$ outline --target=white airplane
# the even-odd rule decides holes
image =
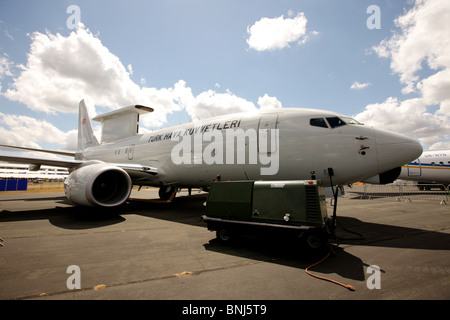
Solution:
[[[403,166],[400,174],[399,179],[417,181],[421,184],[437,184],[450,185],[450,150],[436,150],[434,151],[424,151],[422,155],[417,159]]]
[[[139,115],[154,110],[147,107],[136,105],[110,112],[92,119],[102,122],[102,140],[100,144],[93,133],[83,99],[79,104],[78,151],[73,153],[45,150],[40,151],[75,157],[69,160],[58,160],[0,155],[0,160],[11,162],[30,163],[36,170],[41,164],[69,168],[70,174],[65,182],[65,195],[76,205],[110,207],[119,206],[128,199],[133,185],[160,186],[160,198],[165,199],[178,188],[208,188],[211,182],[219,178],[223,180],[294,180],[317,179],[323,180],[325,186],[342,185],[368,179],[373,183],[386,183],[394,181],[400,173],[401,166],[418,157],[422,152],[422,146],[413,139],[397,134],[365,126],[346,116],[332,112],[312,109],[278,109],[253,113],[234,114],[212,118],[198,123],[188,123],[143,134],[138,134]],[[32,148],[14,147],[27,150]]]

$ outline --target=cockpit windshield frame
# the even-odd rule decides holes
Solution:
[[[353,118],[349,117],[341,117],[342,120],[346,123],[350,125],[364,125],[364,124],[360,122]]]
[[[326,128],[330,128],[332,129],[347,125],[364,125],[351,117],[336,116],[332,116],[334,117],[316,118],[311,118],[310,121],[310,125],[315,127]]]

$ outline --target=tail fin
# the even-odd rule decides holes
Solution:
[[[90,120],[88,115],[86,106],[84,100],[81,100],[79,104],[79,111],[78,134],[78,151],[81,151],[88,147],[93,146],[99,145],[98,139],[94,136]]]

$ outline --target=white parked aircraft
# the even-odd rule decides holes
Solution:
[[[136,105],[113,111],[93,119],[102,122],[102,142],[98,142],[93,133],[83,99],[80,103],[78,135],[78,151],[73,154],[64,152],[40,150],[51,153],[74,156],[74,160],[56,160],[0,155],[0,160],[12,162],[30,163],[36,168],[40,165],[59,166],[69,168],[70,174],[65,183],[65,193],[72,202],[79,205],[111,207],[120,205],[128,199],[133,185],[159,186],[161,198],[165,198],[176,188],[208,187],[219,175],[222,180],[291,180],[318,179],[323,180],[325,186],[348,184],[370,178],[371,182],[384,183],[392,182],[400,175],[401,166],[418,157],[422,152],[422,146],[413,139],[397,134],[364,126],[353,119],[333,112],[311,109],[278,109],[253,113],[232,114],[209,119],[199,123],[189,123],[138,135],[139,115],[154,110],[147,107]]]
[[[399,179],[417,181],[424,184],[441,184],[446,185],[450,184],[450,150],[435,150],[433,151],[424,151],[422,155],[417,159],[403,166],[400,174]]]

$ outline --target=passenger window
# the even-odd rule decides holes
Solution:
[[[313,126],[319,127],[328,128],[328,127],[324,119],[322,118],[312,118],[314,119],[310,119],[310,125]]]
[[[328,122],[332,129],[333,128],[334,128],[346,125],[346,124],[343,120],[338,117],[328,117],[326,118]]]

